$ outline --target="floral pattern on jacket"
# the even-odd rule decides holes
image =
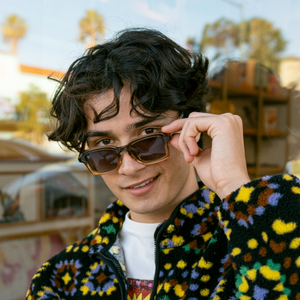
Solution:
[[[239,299],[244,300],[253,299],[257,300],[270,299],[300,299],[300,212],[300,180],[290,175],[274,175],[252,181],[231,194],[222,201],[211,191],[200,182],[198,191],[187,198],[178,205],[169,219],[159,225],[155,233],[156,257],[156,271],[151,299],[162,300],[183,299],[187,300],[206,299]],[[100,220],[99,225],[90,235],[67,248],[42,265],[34,277],[27,294],[27,300],[108,299],[126,299],[128,286],[124,271],[124,265],[118,257],[120,251],[115,251],[118,233],[122,226],[127,209],[119,199],[109,207]]]

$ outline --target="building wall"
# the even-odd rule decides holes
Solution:
[[[32,66],[21,65],[18,60],[17,56],[11,53],[4,52],[0,51],[0,98],[9,99],[12,104],[18,103],[19,99],[20,93],[28,90],[31,84],[33,84],[38,87],[39,87],[41,91],[46,93],[50,98],[53,93],[57,85],[56,81],[48,79],[47,77],[52,75],[53,77],[58,78],[62,77],[63,73],[54,70],[44,69]]]
[[[281,62],[279,73],[281,80],[282,85],[289,88],[294,87],[291,94],[290,113],[290,118],[289,137],[289,156],[290,160],[298,158],[300,155],[300,59],[286,59]]]
[[[9,53],[1,52],[0,53],[0,98],[9,99],[13,103],[17,102],[18,100],[18,88],[20,73],[19,68],[19,64],[18,60],[16,56]]]

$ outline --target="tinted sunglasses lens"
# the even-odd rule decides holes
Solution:
[[[168,156],[168,149],[163,136],[158,136],[160,137],[150,137],[132,144],[130,148],[131,151],[134,156],[139,160],[146,163],[149,162],[154,162],[162,159]]]
[[[92,170],[96,173],[105,173],[110,172],[118,168],[118,161],[119,159],[117,154],[116,151],[112,150],[105,150],[101,149],[101,150],[90,153],[86,155],[85,159]]]

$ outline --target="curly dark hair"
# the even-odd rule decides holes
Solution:
[[[114,89],[114,101],[98,115],[94,109],[94,123],[112,118],[118,114],[119,110],[120,92],[126,82],[130,84],[131,94],[131,114],[133,111],[146,118],[154,118],[169,110],[183,112],[185,118],[193,111],[205,111],[205,104],[202,97],[208,92],[207,83],[208,60],[200,54],[193,54],[188,51],[158,31],[140,28],[124,30],[118,33],[115,38],[105,43],[89,48],[84,55],[72,63],[65,75],[61,80],[52,102],[51,116],[56,118],[55,130],[48,135],[49,140],[58,141],[71,150],[76,150],[80,152],[84,144],[87,124],[84,108],[84,103],[96,95]]]

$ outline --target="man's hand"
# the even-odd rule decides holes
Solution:
[[[162,132],[169,133],[182,131],[175,135],[169,143],[181,151],[184,155],[186,161],[193,164],[199,176],[205,185],[212,190],[222,199],[238,188],[250,181],[247,169],[244,150],[243,133],[243,127],[241,117],[228,113],[220,115],[216,115],[205,113],[192,112],[187,119],[179,119],[162,128]],[[197,143],[201,133],[207,133],[212,139],[212,146],[203,150],[198,147]]]

